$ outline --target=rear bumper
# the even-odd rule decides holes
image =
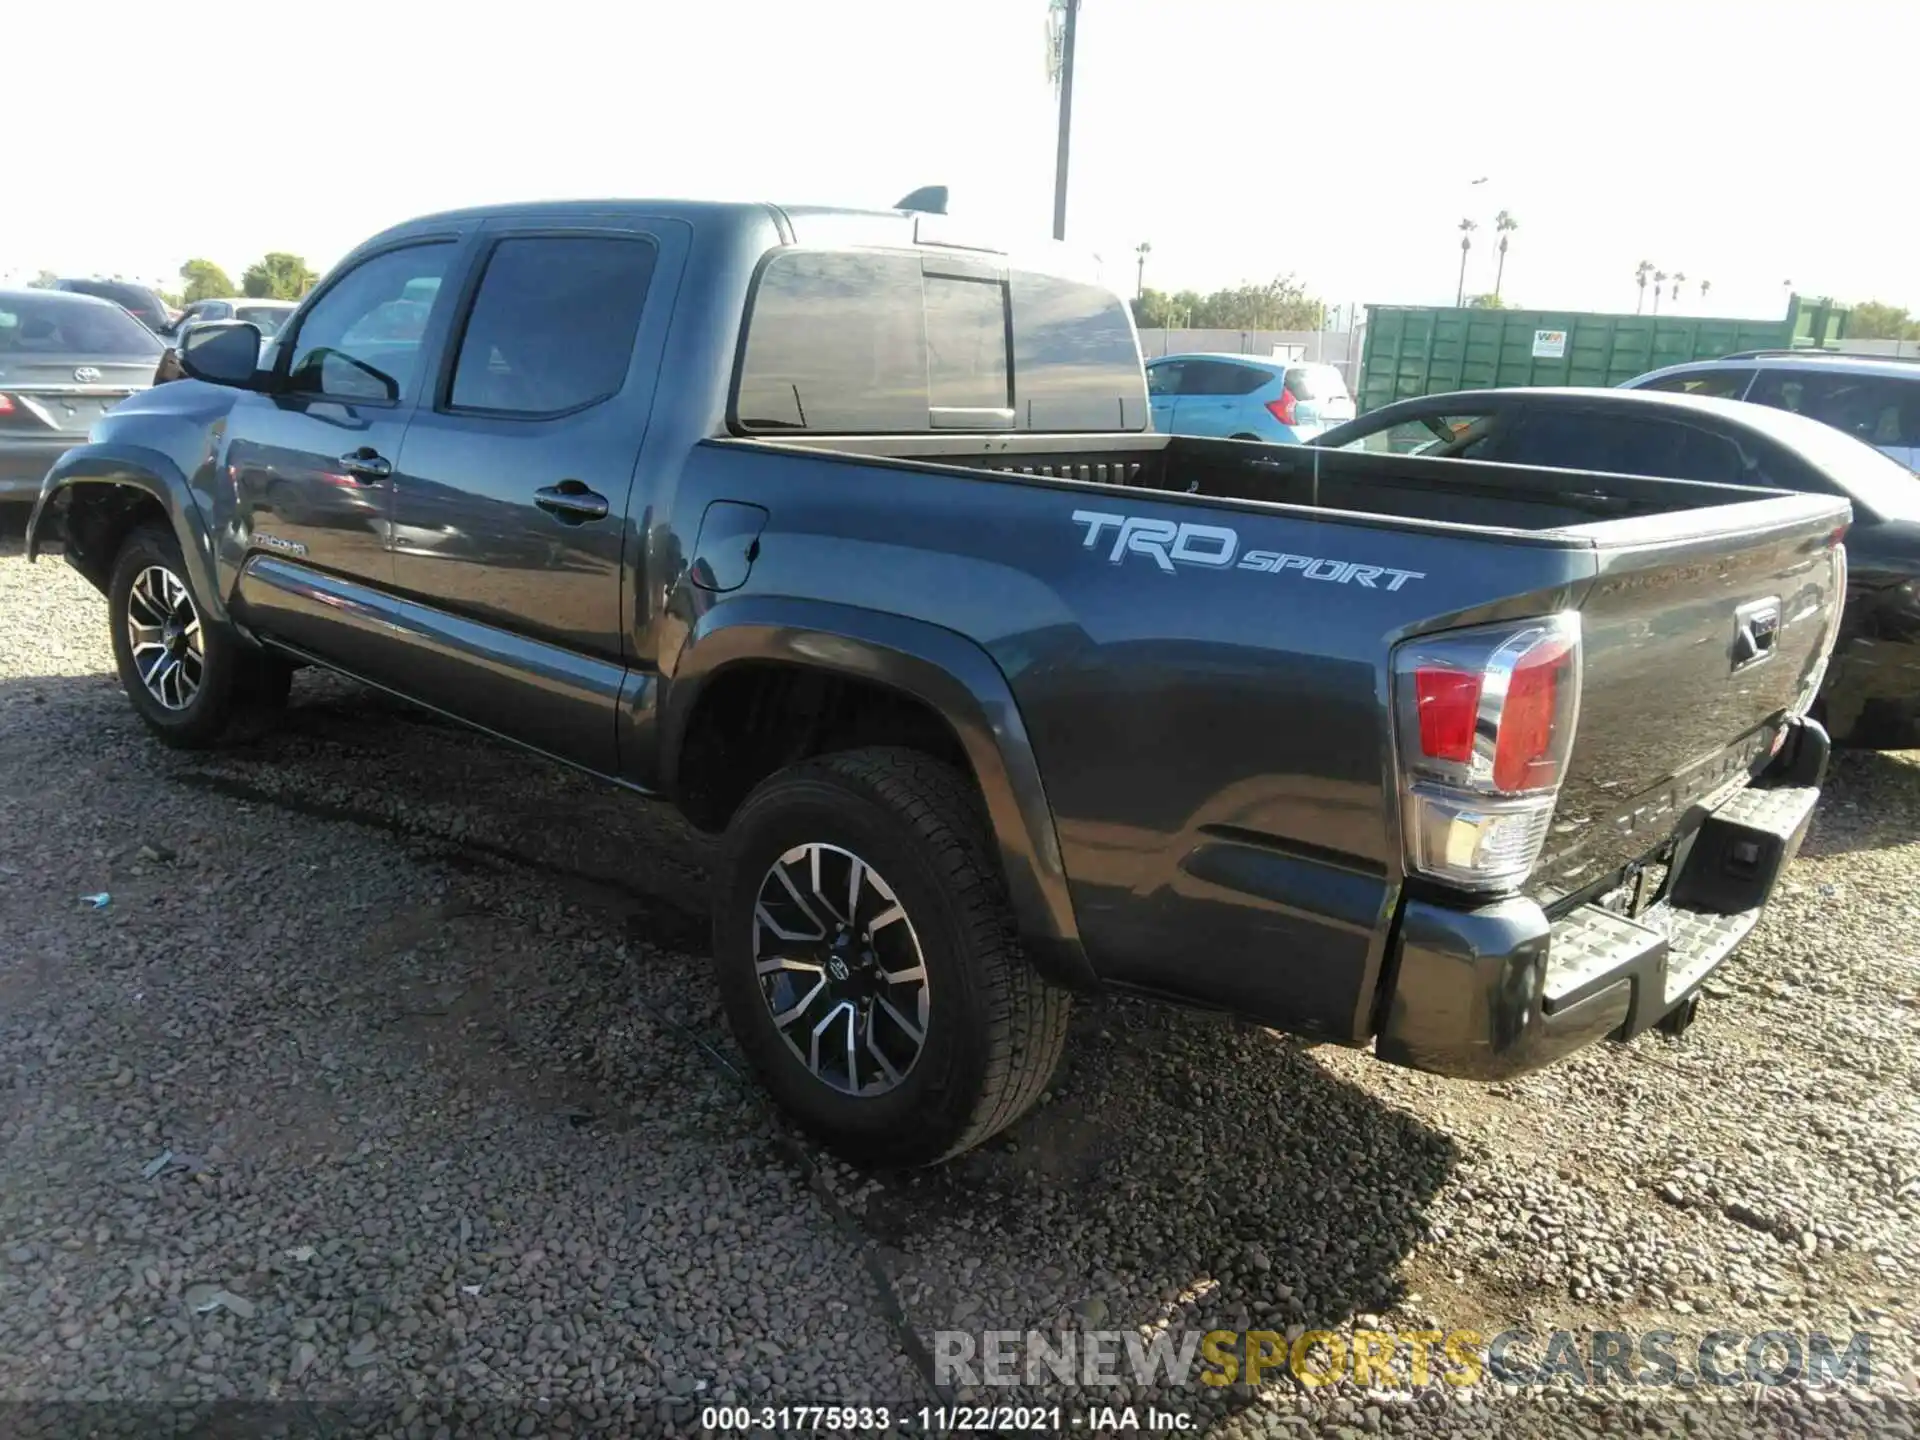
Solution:
[[[1787,864],[1798,851],[1812,817],[1830,746],[1822,727],[1802,720],[1766,777],[1732,797],[1680,846],[1665,898],[1634,918],[1588,903],[1552,922],[1535,902],[1517,896],[1467,911],[1424,901],[1408,901],[1401,918],[1395,978],[1375,1047],[1384,1060],[1445,1075],[1490,1080],[1526,1073],[1601,1038],[1630,1039],[1659,1021],[1687,1000],[1755,925]]]
[[[56,460],[70,449],[87,441],[84,435],[43,440],[38,438],[21,440],[0,438],[0,502],[25,502],[37,499],[45,476]]]

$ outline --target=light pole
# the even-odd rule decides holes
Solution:
[[[1052,0],[1051,8],[1060,14],[1056,77],[1059,88],[1058,133],[1054,203],[1053,236],[1056,241],[1065,239],[1073,80],[1078,9],[1080,0]]]
[[[1144,264],[1152,248],[1150,242],[1143,241],[1136,247],[1137,267],[1136,292],[1136,301],[1144,298]]]

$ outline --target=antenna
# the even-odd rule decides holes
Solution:
[[[931,185],[916,189],[897,202],[893,209],[943,215],[948,214],[949,191],[946,185]]]

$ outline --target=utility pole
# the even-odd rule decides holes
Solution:
[[[1150,242],[1143,241],[1136,247],[1137,265],[1136,288],[1136,300],[1142,299],[1144,294],[1144,266],[1152,248]]]
[[[1059,101],[1058,140],[1054,205],[1053,236],[1056,241],[1065,239],[1073,82],[1077,18],[1080,0],[1055,0],[1055,7],[1063,11],[1058,66]]]

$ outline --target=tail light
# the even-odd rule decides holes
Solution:
[[[1291,427],[1296,424],[1295,397],[1291,391],[1283,387],[1280,396],[1276,399],[1267,403],[1266,407],[1281,424]]]
[[[1847,527],[1843,525],[1832,534],[1829,552],[1830,584],[1820,643],[1816,651],[1817,659],[1804,677],[1788,712],[1794,716],[1803,716],[1811,711],[1823,687],[1829,668],[1832,651],[1837,640],[1849,581],[1848,561],[1844,544],[1840,543]],[[1920,597],[1920,588],[1910,581],[1908,587]]]
[[[15,405],[11,396],[0,392],[0,416],[8,415],[14,412]]]
[[[1519,885],[1532,870],[1551,821],[1576,729],[1581,678],[1579,613],[1565,612],[1530,622],[1447,632],[1406,642],[1394,652],[1393,685],[1403,831],[1408,868],[1431,878],[1475,889],[1504,889]]]

